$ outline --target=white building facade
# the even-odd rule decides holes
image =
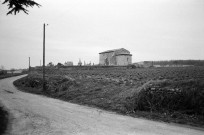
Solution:
[[[123,48],[118,49],[110,50],[99,53],[99,65],[114,66],[125,66],[131,64],[132,64],[132,54],[129,54],[131,53],[127,50]]]

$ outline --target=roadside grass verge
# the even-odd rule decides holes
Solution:
[[[8,114],[1,106],[0,108],[0,135],[3,135],[5,132],[7,128],[8,122]]]
[[[125,115],[136,117],[141,117],[154,120],[161,121],[192,125],[195,126],[204,127],[204,81],[200,80],[186,80],[182,81],[164,80],[150,80],[136,83],[133,85],[127,84],[129,83],[113,82],[108,80],[89,78],[91,77],[80,79],[73,79],[67,76],[59,75],[46,75],[46,91],[42,91],[42,75],[37,73],[31,73],[31,74],[14,82],[14,85],[23,91],[36,94],[40,94],[51,97],[74,103],[100,108],[106,110],[113,111]]]

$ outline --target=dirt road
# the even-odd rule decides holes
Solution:
[[[104,111],[97,109],[87,107],[74,104],[42,96],[30,94],[19,91],[12,85],[13,81],[23,76],[15,77],[0,80],[0,103],[6,107],[12,115],[11,120],[11,125],[8,134],[15,135],[204,135],[204,130],[192,128],[183,127],[176,125],[157,122],[136,118],[118,115],[114,113]]]

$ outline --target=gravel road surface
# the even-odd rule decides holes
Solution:
[[[119,115],[114,113],[101,110],[84,106],[74,104],[38,95],[31,94],[22,92],[16,89],[13,85],[13,81],[22,77],[26,75],[15,77],[0,80],[0,103],[9,111],[11,115],[10,120],[10,125],[8,130],[8,134],[15,135],[204,135],[204,130],[199,128],[178,125],[159,122]]]

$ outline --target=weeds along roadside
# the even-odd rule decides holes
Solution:
[[[8,115],[7,111],[3,110],[5,109],[0,106],[0,135],[3,135],[5,132],[7,128],[8,122]]]

